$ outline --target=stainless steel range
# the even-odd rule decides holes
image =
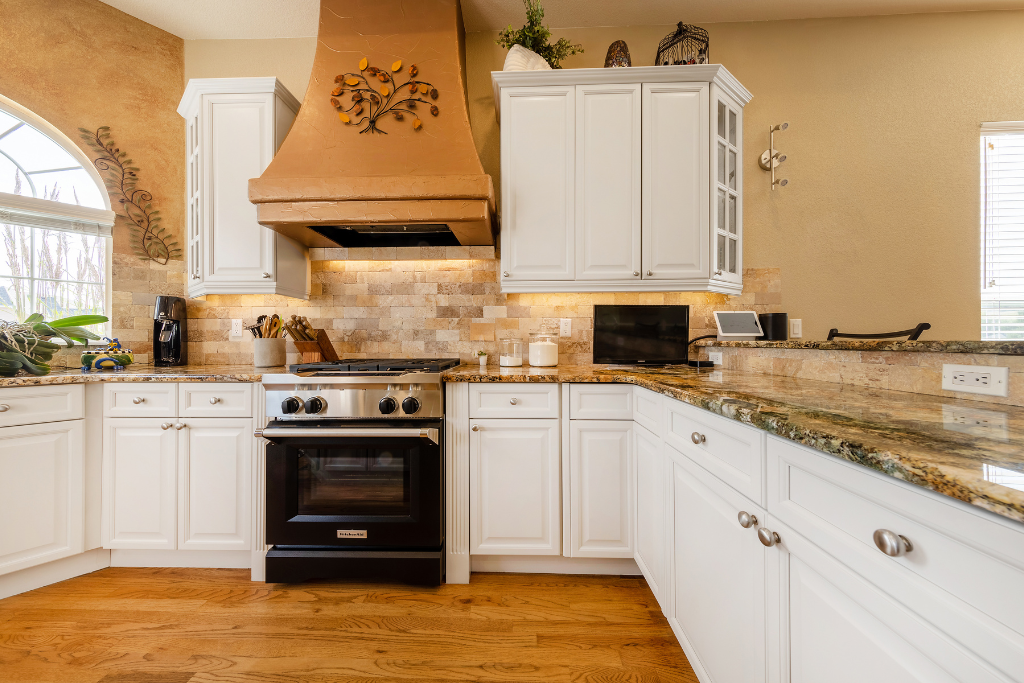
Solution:
[[[444,579],[444,483],[443,451],[444,421],[442,371],[459,364],[459,359],[361,359],[289,366],[290,374],[264,375],[268,424],[256,434],[267,440],[266,477],[266,542],[273,546],[266,557],[266,581],[293,582],[316,578],[388,579],[436,586]]]

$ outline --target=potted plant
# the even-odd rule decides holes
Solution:
[[[506,61],[505,70],[529,70],[538,68],[532,61],[529,53],[513,54],[515,46],[519,46],[523,50],[534,53],[544,60],[552,69],[561,69],[560,61],[572,55],[584,53],[582,45],[571,43],[567,38],[561,38],[553,44],[549,44],[550,30],[541,23],[544,16],[544,10],[539,0],[525,0],[527,23],[521,29],[514,29],[510,26],[500,32],[496,43],[510,50],[509,57]],[[510,68],[510,61],[517,65]]]
[[[478,350],[477,354],[481,368],[486,368],[487,363],[488,355],[486,350]]]

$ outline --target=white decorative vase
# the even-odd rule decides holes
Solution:
[[[514,45],[509,51],[503,66],[503,71],[550,70],[552,67],[538,54],[520,45]]]

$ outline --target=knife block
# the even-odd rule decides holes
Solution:
[[[324,329],[316,329],[316,341],[304,341],[292,340],[302,357],[302,363],[312,363],[326,361],[338,361],[339,357],[336,352]]]

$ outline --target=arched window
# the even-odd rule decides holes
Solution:
[[[114,217],[102,180],[87,156],[60,131],[17,103],[0,95],[0,319],[19,321],[37,311],[47,320],[88,313],[110,315],[110,240]]]

